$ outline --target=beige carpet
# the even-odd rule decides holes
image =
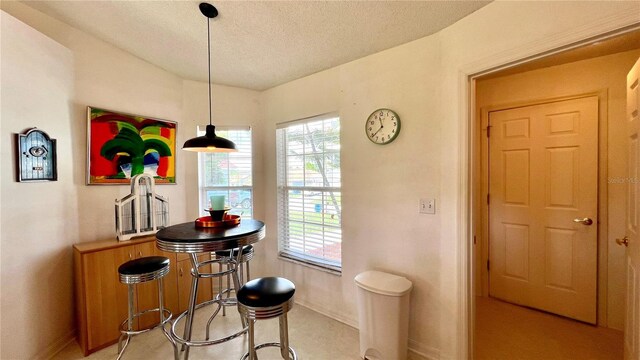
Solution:
[[[574,359],[578,360],[595,359],[623,359],[623,332],[605,328],[600,328],[551,314],[514,305],[490,298],[482,297],[476,297],[476,308],[475,359],[479,360],[498,359],[512,360],[523,359],[547,360],[562,359]]]

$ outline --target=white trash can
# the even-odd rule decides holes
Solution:
[[[412,286],[412,282],[403,277],[378,271],[366,271],[357,275],[354,279],[357,285],[357,295],[359,322],[360,344],[360,357],[364,359],[377,360],[403,360],[407,359],[408,339],[409,304],[409,297]]]

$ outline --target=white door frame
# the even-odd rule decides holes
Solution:
[[[459,162],[462,166],[459,177],[461,193],[458,202],[460,220],[458,230],[459,236],[457,242],[459,253],[458,292],[460,315],[458,319],[457,333],[459,354],[461,358],[473,359],[475,315],[474,287],[476,274],[473,256],[474,236],[480,217],[479,193],[483,190],[476,185],[475,179],[480,176],[477,165],[481,161],[478,154],[480,134],[479,115],[476,111],[476,79],[481,76],[523,64],[538,59],[607,39],[628,32],[640,29],[640,25],[635,18],[628,16],[624,18],[609,18],[579,31],[575,29],[522,46],[508,53],[500,53],[483,61],[483,64],[468,64],[460,69],[458,79],[460,94],[459,110],[462,115],[459,126]],[[576,33],[580,34],[576,39]]]

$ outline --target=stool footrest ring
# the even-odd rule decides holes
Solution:
[[[276,347],[280,348],[281,344],[276,342],[272,342],[270,343],[265,343],[255,346],[256,351],[265,347]],[[291,354],[290,360],[298,360],[297,355],[295,351],[289,345],[288,349],[290,356]],[[249,355],[249,351],[242,356],[240,360],[244,360],[248,359]]]
[[[229,341],[245,334],[248,330],[248,326],[233,334],[222,338],[212,340],[196,341],[193,340],[189,341],[185,339],[178,335],[176,330],[176,326],[181,319],[186,317],[188,311],[184,311],[183,313],[179,314],[173,322],[171,328],[170,334],[177,344],[186,345],[190,347],[197,347],[213,345],[218,344]],[[220,304],[220,300],[212,299],[214,300],[208,300],[196,305],[194,311],[208,305],[215,303]]]
[[[136,335],[148,332],[164,325],[170,322],[173,315],[168,309],[164,309],[164,313],[165,317],[164,321],[155,324],[143,329],[137,330],[128,330],[126,327],[129,319],[125,319],[120,325],[120,333],[128,335]],[[133,315],[133,319],[137,318],[141,316],[146,313],[154,312],[158,312],[160,311],[159,307],[154,309],[151,309],[140,312]]]
[[[224,290],[218,294],[217,293],[216,297],[213,299],[218,301],[224,306],[237,306],[237,299],[234,297],[223,298],[222,296],[229,293],[229,294],[234,290],[232,289],[226,289]]]

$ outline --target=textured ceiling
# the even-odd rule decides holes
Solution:
[[[221,14],[211,22],[212,49],[212,78],[215,83],[262,90],[326,69],[435,33],[489,3],[488,1],[212,1]],[[89,33],[158,66],[187,79],[207,81],[206,19],[198,10],[199,1],[69,1],[25,1],[26,4],[85,32]]]

